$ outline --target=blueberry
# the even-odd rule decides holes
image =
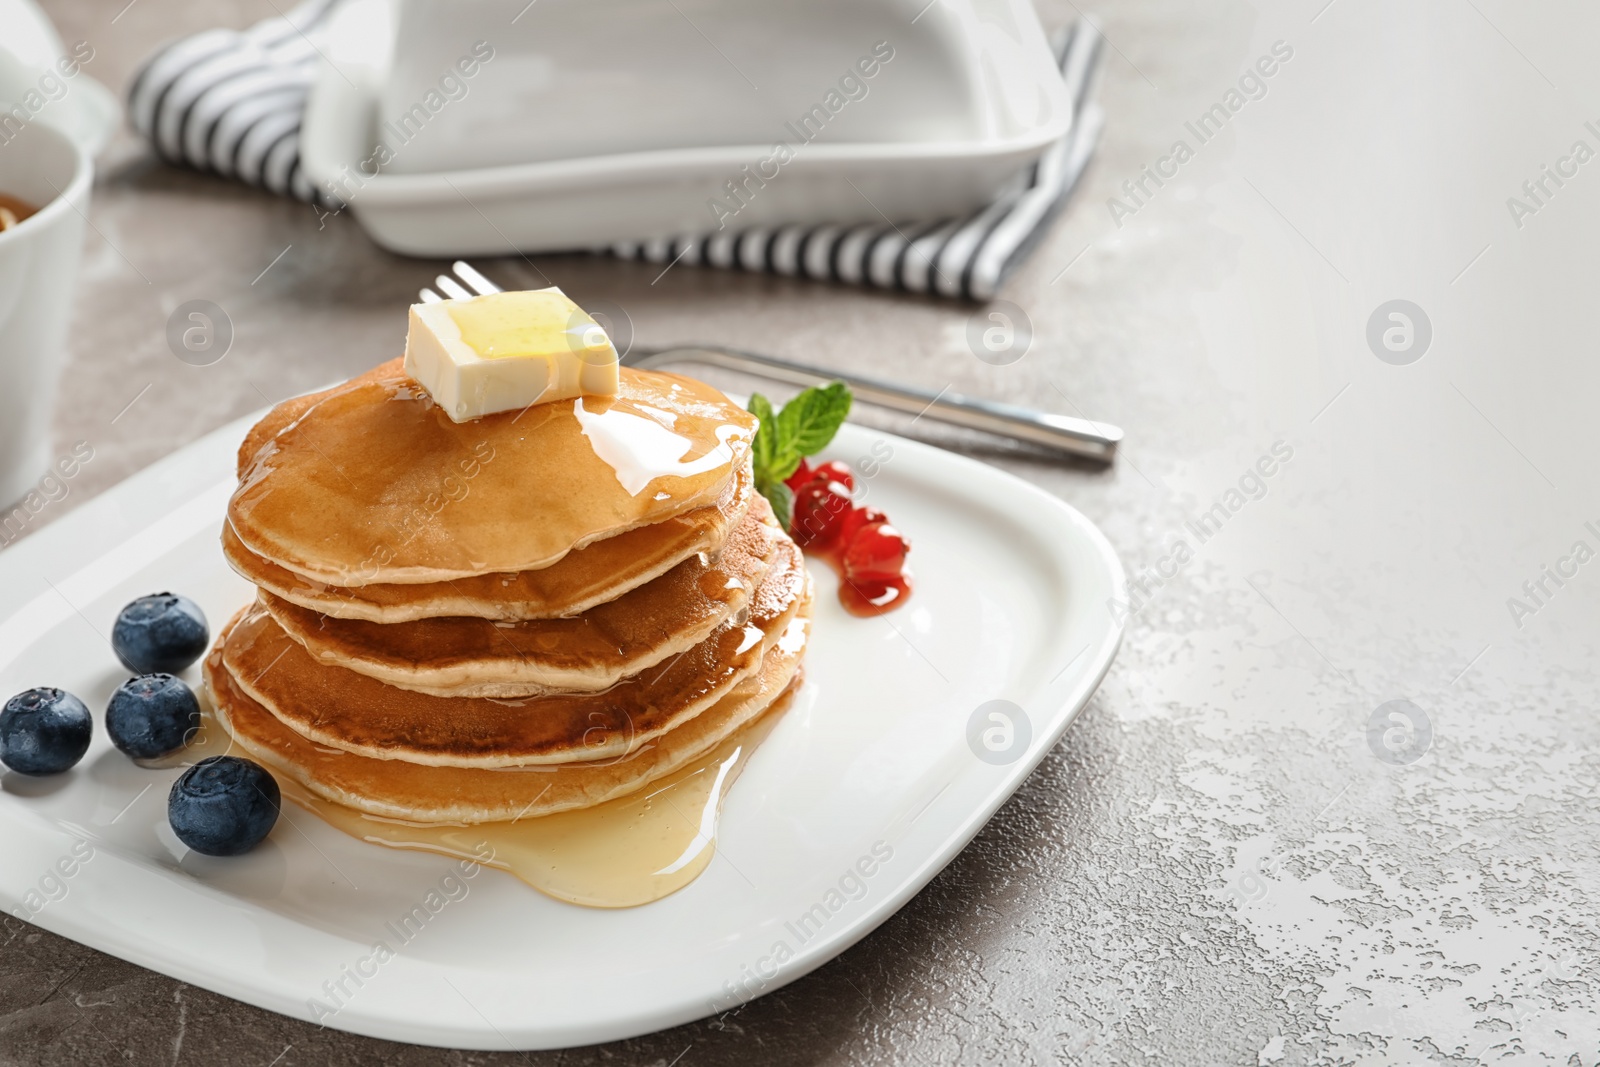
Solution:
[[[208,624],[200,608],[191,599],[169,593],[158,593],[135,600],[121,610],[113,628],[112,645],[117,657],[126,668],[139,674],[180,672],[195,662],[205,653],[209,640]]]
[[[280,786],[266,769],[251,760],[230,756],[214,756],[203,760],[186,770],[174,783],[168,801],[169,821],[178,839],[195,851],[210,856],[231,856],[245,854],[267,836],[278,818],[281,802]]]
[[[59,689],[42,687],[28,690],[11,698],[0,712],[0,762],[22,774],[40,776],[65,772],[79,762],[89,746],[92,732],[92,720],[88,709],[78,697]]]
[[[105,720],[107,731],[114,745],[128,756],[137,759],[152,759],[166,755],[182,747],[192,732],[200,726],[200,705],[194,693],[184,682],[170,674],[156,673],[129,679],[113,695],[107,707]]]

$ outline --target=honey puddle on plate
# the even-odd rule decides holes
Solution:
[[[313,795],[289,777],[275,774],[284,796],[336,828],[365,842],[477,861],[507,871],[554,899],[591,907],[618,908],[646,904],[671,894],[697,878],[712,861],[721,803],[756,747],[772,729],[790,699],[787,693],[755,721],[732,734],[711,751],[634,794],[586,809],[511,822],[425,825],[372,816]],[[187,748],[160,763],[170,766],[187,765],[230,750],[231,740],[207,710],[200,732]]]

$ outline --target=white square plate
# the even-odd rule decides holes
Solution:
[[[169,831],[164,799],[177,770],[143,770],[112,749],[100,722],[87,757],[68,775],[36,780],[6,772],[0,783],[0,905],[41,927],[168,975],[276,1011],[371,1036],[433,1045],[488,1049],[560,1047],[618,1039],[702,1018],[787,983],[829,960],[890,917],[963,848],[1062,734],[1107,671],[1122,634],[1108,602],[1125,595],[1122,568],[1104,536],[1077,511],[1009,474],[928,446],[847,424],[828,453],[877,474],[863,480],[868,496],[912,539],[916,593],[900,611],[860,620],[840,609],[831,572],[817,566],[818,604],[804,688],[728,795],[712,866],[685,890],[648,906],[613,912],[559,904],[500,871],[479,870],[433,900],[428,923],[403,942],[392,925],[425,901],[458,866],[447,858],[359,843],[291,804],[268,840],[246,857],[220,861],[187,852]],[[217,542],[239,440],[254,417],[230,424],[146,470],[0,555],[0,697],[43,684],[74,691],[99,715],[124,673],[107,638],[119,607],[139,595],[171,589],[199,601],[215,627],[253,594],[224,564]],[[977,710],[995,699],[1014,702],[1009,755],[1006,723]]]

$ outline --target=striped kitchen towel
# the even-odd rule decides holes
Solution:
[[[895,224],[885,222],[840,226],[828,222],[616,244],[608,251],[625,258],[766,272],[970,300],[987,300],[1033,249],[1071,193],[1093,153],[1104,118],[1089,96],[1102,38],[1085,18],[1059,36],[1055,51],[1075,114],[1067,133],[1013,180],[991,205],[967,217]],[[144,62],[127,91],[131,123],[162,158],[334,209],[337,199],[314,185],[299,167],[300,120],[318,64],[317,36],[339,0],[307,0],[283,16],[262,21],[246,31],[210,30],[169,43]]]
[[[137,72],[128,90],[128,113],[134,127],[166,162],[187,165],[307,201],[326,200],[299,168],[299,125],[319,57],[313,35],[327,20],[337,0],[307,0],[286,15],[262,21],[244,32],[214,29],[169,43],[149,58]]]

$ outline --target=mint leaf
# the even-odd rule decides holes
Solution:
[[[844,421],[852,405],[853,397],[847,386],[842,382],[835,381],[821,387],[808,388],[789,401],[778,416],[781,435],[791,446],[797,458],[812,455],[826,447]]]
[[[773,477],[782,482],[791,476],[798,467],[803,457],[797,453],[793,453],[782,462],[774,464],[771,469]]]
[[[752,444],[752,461],[756,487],[768,500],[785,529],[789,527],[794,493],[783,482],[794,473],[803,458],[817,453],[831,441],[850,410],[853,398],[847,385],[836,381],[821,387],[808,388],[793,398],[776,415],[769,400],[759,393],[752,394],[747,408],[761,423]]]
[[[752,393],[747,408],[759,421],[758,430],[752,444],[752,461],[758,478],[771,471],[776,456],[775,445],[779,432],[778,420],[768,399],[759,393]]]
[[[777,520],[783,529],[788,530],[792,513],[793,493],[786,484],[780,480],[763,485],[758,482],[759,491],[767,498]]]

